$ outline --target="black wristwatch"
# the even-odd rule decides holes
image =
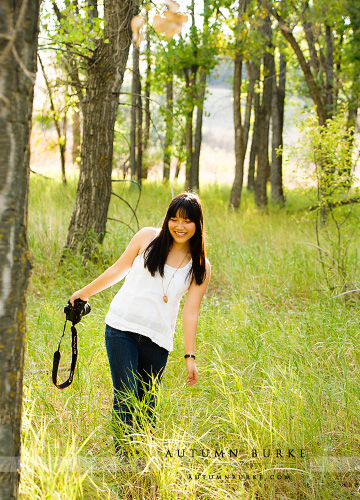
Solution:
[[[185,359],[189,358],[193,358],[195,361],[195,355],[193,354],[185,354],[184,357]]]

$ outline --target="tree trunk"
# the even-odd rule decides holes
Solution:
[[[191,186],[192,159],[193,145],[192,146],[193,136],[193,108],[188,111],[186,118],[186,138],[185,142],[187,155],[186,158],[186,167],[185,190],[189,190]]]
[[[271,58],[273,57],[270,52],[271,44],[271,22],[268,15],[263,22],[262,32],[266,40],[266,47],[263,57],[263,86],[262,101],[259,116],[259,123],[260,137],[258,153],[258,162],[255,183],[255,202],[258,207],[262,208],[267,205],[267,197],[266,188],[269,164],[269,130],[271,110],[272,90],[272,80],[271,76],[272,63]]]
[[[286,62],[283,54],[280,55],[279,84],[278,86],[277,83],[275,61],[273,57],[273,69],[274,73],[272,93],[271,119],[272,125],[272,157],[270,173],[271,189],[271,196],[274,201],[285,203],[282,180],[282,158],[283,136],[284,108],[286,76]]]
[[[254,191],[255,187],[255,168],[258,155],[260,134],[259,126],[260,104],[260,96],[259,92],[254,92],[254,123],[253,128],[252,141],[250,153],[247,186],[248,191]],[[260,77],[260,64],[254,62],[253,70],[253,74],[255,82],[259,83]]]
[[[1,2],[0,29],[0,118],[0,312],[0,488],[0,499],[17,499],[20,475],[22,391],[26,332],[26,294],[31,266],[31,260],[27,237],[29,173],[29,143],[33,97],[33,86],[35,81],[39,10],[40,0],[28,2],[17,0],[6,0]]]
[[[130,20],[137,12],[138,4],[132,0],[125,0],[121,2],[110,0],[104,4],[104,17],[105,23],[104,36],[95,50],[94,58],[88,66],[88,77],[86,87],[86,97],[82,104],[83,126],[83,136],[81,154],[80,174],[75,205],[71,220],[65,249],[76,252],[79,247],[84,251],[85,259],[94,251],[93,242],[101,243],[105,235],[107,216],[111,193],[111,181],[113,150],[114,128],[119,96],[125,70],[131,39]],[[104,40],[111,40],[111,43],[104,43]]]
[[[186,157],[186,171],[185,186],[185,190],[191,189],[192,166],[193,154],[193,122],[194,100],[194,93],[196,81],[196,73],[197,69],[193,67],[191,68],[185,68],[184,71],[186,83],[186,87],[188,92],[188,111],[186,115],[186,131],[185,135]]]
[[[166,104],[165,127],[166,127],[165,134],[164,146],[163,169],[163,181],[169,181],[170,177],[171,153],[172,149],[173,137],[173,115],[172,117],[173,109],[173,74],[171,73],[166,85]]]
[[[245,116],[244,121],[244,153],[246,156],[246,153],[250,128],[251,118],[251,113],[255,90],[256,77],[254,74],[253,63],[246,61],[245,63],[246,65],[247,73],[249,81],[248,90],[247,94]]]
[[[178,157],[176,165],[175,173],[174,178],[174,180],[177,180],[178,178],[180,173],[181,163],[180,157]]]
[[[67,136],[67,110],[65,109],[63,118],[62,129],[62,137],[60,141],[61,164],[62,179],[63,185],[66,185],[67,181],[66,180],[66,158]]]
[[[80,111],[78,110],[74,110],[72,117],[72,132],[73,136],[72,153],[72,162],[73,164],[77,163],[77,158],[79,158],[81,153],[80,152],[81,139],[80,116]]]
[[[235,57],[234,66],[233,93],[233,114],[235,138],[234,142],[235,152],[235,176],[230,197],[230,207],[238,209],[240,205],[243,181],[244,161],[245,156],[244,153],[244,134],[241,115],[241,94],[242,72],[242,56],[238,52]]]
[[[143,111],[142,107],[141,86],[140,63],[140,51],[136,44],[133,44],[133,69],[132,92],[132,105],[131,116],[132,120],[131,127],[131,137],[133,144],[131,141],[131,150],[134,157],[130,159],[135,161],[134,166],[131,166],[131,171],[134,171],[134,175],[141,186],[142,180],[142,156],[143,146],[142,115]]]
[[[245,152],[244,129],[242,124],[241,107],[242,66],[243,64],[243,51],[240,45],[240,28],[245,10],[246,4],[246,0],[239,0],[238,7],[238,13],[236,29],[236,34],[234,68],[233,91],[233,114],[234,126],[235,170],[235,175],[230,197],[230,207],[237,209],[240,206],[243,183]]]
[[[134,43],[132,49],[132,57],[133,61],[132,74],[132,80],[131,103],[131,112],[130,117],[131,121],[130,128],[130,164],[131,178],[135,179],[136,174],[137,170],[137,164],[136,145],[137,141],[136,137],[137,119],[138,115],[137,110],[138,96],[137,98],[138,88],[139,57],[139,50]]]
[[[151,48],[150,27],[147,28],[146,35],[146,59],[147,65],[146,69],[145,90],[145,101],[144,105],[145,111],[145,121],[144,136],[143,147],[144,151],[147,148],[150,135],[150,100],[151,78]],[[146,14],[146,18],[147,26],[149,26],[149,13],[147,9]]]
[[[326,78],[326,95],[325,93],[326,111],[327,117],[331,119],[333,115],[334,109],[334,68],[333,45],[333,37],[331,28],[327,23],[325,28],[326,38],[326,64],[325,68]]]
[[[203,111],[206,88],[207,75],[205,71],[201,71],[199,78],[199,84],[197,100],[197,109],[195,130],[194,143],[194,149],[192,166],[191,183],[191,189],[199,192],[199,179],[200,157],[202,138]]]
[[[186,137],[185,141],[187,157],[186,158],[186,167],[185,190],[190,190],[192,181],[193,157],[193,120],[194,104],[196,97],[196,85],[197,71],[198,67],[196,63],[197,61],[197,49],[192,30],[190,33],[190,38],[193,49],[193,65],[189,68],[184,68],[187,92],[187,105],[188,111],[186,117]],[[192,21],[192,28],[195,29],[195,1],[191,0],[190,10]]]
[[[137,112],[137,180],[141,186],[142,180],[142,170],[143,172],[142,163],[143,141],[143,132],[142,128],[143,116],[141,88],[140,67],[138,67],[137,84],[137,104],[136,108]]]
[[[97,0],[87,0],[88,8],[88,15],[92,22],[93,18],[98,18],[98,11]]]
[[[186,136],[186,128],[184,131],[184,128],[181,135],[180,146],[180,147],[178,151],[177,163],[176,165],[174,179],[177,180],[179,176],[181,165],[183,161],[184,157],[184,152]]]
[[[355,1],[349,1],[347,4],[347,11],[351,21],[352,35],[351,40],[352,46],[357,47],[357,50],[352,55],[352,62],[354,67],[353,72],[353,76],[348,103],[348,121],[347,128],[355,127],[357,123],[357,117],[360,100],[359,85],[358,76],[360,72],[360,12]]]
[[[318,75],[320,67],[320,63],[317,51],[313,34],[313,26],[310,21],[309,14],[309,3],[307,0],[304,5],[303,18],[303,22],[302,22],[305,34],[305,36],[309,50],[310,56],[310,65],[313,70],[315,75]]]

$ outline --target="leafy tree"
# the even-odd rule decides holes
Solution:
[[[359,10],[352,1],[344,2],[319,0],[302,2],[298,1],[290,3],[286,0],[282,2],[270,2],[266,0],[259,0],[266,11],[277,21],[285,39],[288,41],[296,56],[302,71],[317,112],[319,125],[323,126],[338,111],[341,100],[345,100],[350,107],[354,105],[354,95],[346,91],[348,86],[354,90],[355,75],[349,69],[349,58],[345,56],[356,49],[357,26],[359,15]],[[352,22],[348,22],[349,15]],[[294,30],[297,26],[296,35]]]
[[[339,287],[341,292],[358,289],[355,283],[354,275],[356,271],[357,253],[355,233],[358,226],[358,215],[351,205],[360,202],[358,188],[351,189],[355,179],[354,168],[356,162],[355,145],[353,138],[353,130],[348,128],[348,119],[345,112],[341,112],[321,126],[319,126],[314,111],[302,122],[301,126],[305,141],[297,147],[300,151],[301,164],[308,168],[308,177],[315,180],[318,186],[323,187],[317,191],[317,203],[311,207],[310,212],[316,210],[316,235],[317,245],[311,245],[317,248],[328,288],[332,290]],[[328,215],[326,224],[321,223],[324,209]]]
[[[173,39],[167,42],[160,38],[154,45],[154,64],[152,84],[152,91],[159,96],[160,101],[157,105],[161,115],[164,127],[163,154],[163,179],[166,183],[170,178],[170,169],[172,157],[178,155],[175,149],[181,149],[181,147],[176,148],[177,143],[181,145],[183,134],[183,113],[181,95],[181,79],[177,77],[176,64],[177,66],[177,42]]]
[[[358,76],[354,69],[359,67],[359,58],[356,43],[359,36],[359,10],[352,1],[344,2],[318,0],[302,2],[298,1],[292,3],[285,1],[280,4],[266,0],[259,0],[268,13],[277,21],[284,37],[289,43],[297,58],[315,106],[319,127],[326,127],[345,105],[347,109],[349,127],[354,124],[359,102],[359,95]],[[327,196],[331,179],[328,175],[329,163],[325,160],[321,167],[324,171],[324,176],[318,176],[320,201]],[[324,224],[327,218],[328,207],[321,202],[321,219]],[[294,29],[300,19],[302,30],[297,29],[296,36]],[[338,168],[334,164],[331,168],[346,172],[340,164]]]
[[[58,54],[67,54],[66,67],[71,83],[78,97],[83,119],[83,132],[81,152],[80,174],[75,204],[71,220],[63,257],[67,251],[75,252],[80,248],[86,257],[92,252],[94,243],[101,243],[105,234],[107,216],[111,193],[111,182],[114,130],[118,102],[132,36],[130,28],[130,21],[137,12],[138,4],[136,0],[126,0],[122,2],[106,0],[101,12],[95,0],[89,0],[83,4],[74,1],[66,0],[64,10],[53,0],[52,5],[56,14],[55,23],[49,13],[44,15],[53,36],[51,42]]]
[[[254,0],[240,1],[235,4],[228,2],[224,2],[224,6],[228,9],[229,15],[228,25],[234,33],[228,43],[227,51],[234,60],[233,99],[234,128],[235,136],[235,175],[230,197],[230,207],[236,208],[240,206],[244,172],[245,156],[248,145],[252,111],[254,107],[254,116],[248,175],[248,189],[255,192],[255,200],[258,206],[265,206],[267,202],[266,187],[270,171],[273,198],[283,200],[281,155],[276,153],[281,151],[282,140],[285,88],[285,57],[280,58],[282,64],[279,70],[282,77],[278,77],[276,67],[275,48],[275,37],[270,19]],[[272,160],[270,165],[269,156],[269,141],[270,123],[272,131]],[[242,112],[241,97],[246,94],[246,106]],[[246,78],[242,77],[246,66]]]
[[[178,40],[173,40],[170,45],[158,44],[158,53],[164,55],[155,58],[157,66],[155,70],[162,78],[167,94],[167,110],[164,115],[166,121],[164,174],[166,179],[168,174],[169,152],[173,150],[172,125],[171,115],[175,115],[178,122],[183,116],[185,120],[185,129],[184,140],[186,152],[186,180],[185,185],[186,189],[199,190],[199,161],[202,137],[201,133],[202,129],[203,106],[206,89],[206,77],[216,65],[216,57],[218,53],[218,40],[219,24],[210,2],[204,1],[203,26],[199,28],[195,22],[195,5],[193,1],[190,6],[191,26],[189,32],[180,36]],[[178,138],[178,148],[181,157],[182,141],[182,133]],[[196,124],[194,128],[194,119],[196,115]]]
[[[245,45],[246,34],[245,36],[240,27],[245,26],[244,19],[244,15],[246,7],[246,0],[239,0],[238,5],[238,13],[234,31],[235,35],[234,62],[233,95],[234,99],[233,108],[234,130],[235,134],[234,142],[235,150],[235,176],[230,197],[230,206],[237,209],[240,205],[243,182],[245,156],[246,150],[244,134],[244,127],[242,124],[241,101],[242,73]]]
[[[269,138],[271,111],[273,72],[273,58],[271,54],[272,42],[272,31],[270,18],[266,15],[261,27],[261,31],[266,45],[263,56],[263,84],[262,99],[259,111],[259,127],[261,140],[259,141],[258,152],[258,159],[256,176],[255,181],[255,201],[258,207],[265,207],[267,203],[267,195],[266,188],[269,169]]]

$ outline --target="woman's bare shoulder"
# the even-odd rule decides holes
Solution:
[[[138,240],[138,241],[140,247],[139,254],[143,252],[154,238],[158,235],[158,228],[150,227],[144,227],[135,235]]]
[[[211,266],[210,262],[208,258],[205,258],[206,268],[207,270],[211,270]]]

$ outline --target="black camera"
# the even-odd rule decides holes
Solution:
[[[72,306],[69,300],[67,305],[64,308],[64,312],[66,316],[66,320],[70,321],[74,325],[80,322],[81,318],[86,315],[90,313],[91,309],[90,304],[80,299],[76,299],[74,302],[74,306]]]

